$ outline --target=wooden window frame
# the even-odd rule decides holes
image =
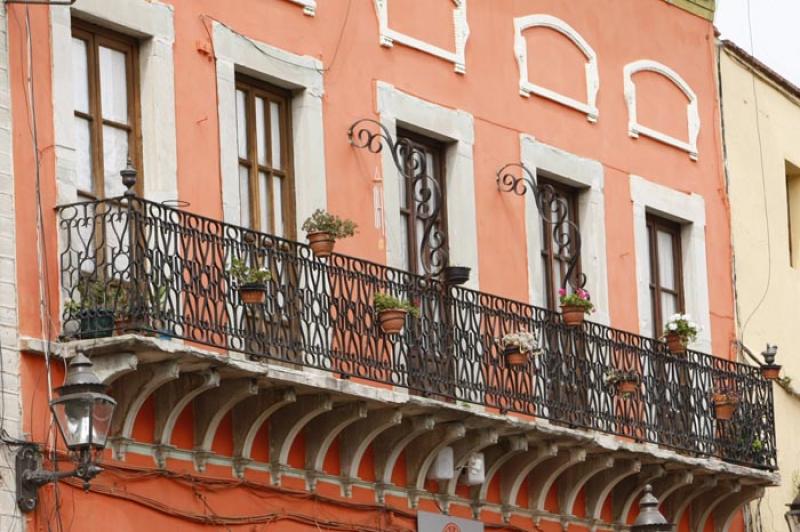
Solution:
[[[553,311],[559,308],[559,297],[555,288],[555,263],[560,262],[558,275],[562,276],[568,267],[567,262],[556,256],[553,239],[553,226],[551,222],[542,220],[542,243],[541,254],[544,264],[545,287],[546,285],[545,302],[546,308]],[[552,186],[557,196],[566,199],[568,214],[568,220],[572,222],[580,229],[580,222],[578,204],[579,189],[548,178],[543,176],[537,176],[540,185],[547,185]],[[579,260],[572,275],[577,279],[581,272],[581,264]]]
[[[251,77],[236,73],[235,90],[245,92],[245,98],[247,159],[238,156],[238,145],[237,150],[238,165],[247,167],[249,174],[249,201],[251,229],[265,233],[275,235],[275,203],[273,197],[273,180],[277,176],[284,181],[281,190],[284,234],[281,238],[292,239],[296,237],[295,202],[295,187],[293,157],[291,111],[292,95],[290,91]],[[272,129],[270,102],[276,102],[284,111],[279,119],[279,126],[281,130],[281,155],[282,169],[277,170],[271,167],[272,155]],[[269,165],[258,164],[257,132],[255,117],[255,97],[262,97],[265,101],[265,158]],[[261,228],[259,177],[261,171],[268,176],[269,184],[267,191],[271,207],[270,228]]]
[[[648,239],[648,249],[650,261],[650,271],[649,288],[651,296],[653,327],[654,337],[659,338],[663,331],[665,322],[668,317],[662,315],[662,293],[667,293],[677,297],[677,312],[685,313],[685,298],[684,279],[682,267],[682,243],[681,238],[682,228],[679,223],[653,215],[647,213],[646,220]],[[659,231],[671,234],[673,243],[673,269],[675,273],[674,290],[662,287],[658,250],[657,235]]]
[[[397,133],[398,141],[403,138],[407,139],[424,151],[431,151],[434,155],[434,168],[428,170],[429,175],[433,169],[433,177],[438,182],[442,201],[439,217],[440,231],[448,235],[447,206],[446,167],[445,157],[446,153],[446,146],[444,142],[432,138],[406,129],[398,128]],[[406,234],[408,248],[405,252],[408,258],[408,272],[422,276],[423,272],[418,271],[419,259],[419,241],[417,235],[416,219],[415,212],[416,201],[414,197],[414,188],[412,183],[406,183],[405,189],[406,195],[406,208],[400,207],[400,214],[405,220],[403,230]],[[400,174],[398,179],[405,179],[404,175]]]
[[[105,182],[103,125],[128,131],[128,155],[137,170],[137,181],[135,189],[138,195],[143,195],[143,166],[141,120],[141,103],[139,75],[139,43],[137,39],[84,21],[72,19],[72,37],[84,41],[87,47],[87,57],[89,114],[73,108],[73,116],[87,120],[90,126],[90,137],[94,193],[79,189],[77,194],[94,199],[105,199]],[[109,119],[103,118],[100,88],[100,77],[98,51],[101,46],[126,53],[126,71],[128,114],[130,124],[125,124]]]

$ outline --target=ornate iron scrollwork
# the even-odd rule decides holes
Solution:
[[[393,161],[400,175],[407,180],[407,186],[412,187],[415,200],[414,216],[422,223],[423,231],[420,241],[419,257],[426,276],[439,275],[448,263],[448,250],[447,235],[442,231],[439,218],[442,210],[443,195],[438,181],[429,174],[425,153],[414,143],[404,138],[394,139],[386,127],[373,119],[359,119],[348,129],[348,137],[353,147],[365,149],[376,154],[383,150],[384,145],[388,147]]]
[[[552,185],[537,183],[535,175],[522,163],[508,163],[497,171],[497,181],[498,189],[502,192],[511,192],[522,197],[529,189],[533,192],[535,201],[540,217],[544,222],[552,225],[553,242],[556,247],[556,254],[567,262],[568,267],[561,280],[560,286],[566,289],[568,283],[574,290],[585,287],[586,279],[585,274],[577,272],[581,249],[581,237],[579,229],[576,224],[569,219],[569,211],[567,201],[558,195]],[[522,176],[515,175],[516,169],[521,170]]]

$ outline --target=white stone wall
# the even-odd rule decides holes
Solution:
[[[21,437],[21,406],[19,390],[19,364],[17,298],[16,282],[14,193],[12,172],[10,98],[8,65],[7,20],[5,8],[0,8],[0,342],[2,349],[2,369],[0,393],[0,412],[2,427],[10,437]],[[15,449],[0,442],[0,531],[24,531],[24,524],[16,505],[14,466]]]

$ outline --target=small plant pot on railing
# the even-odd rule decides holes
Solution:
[[[617,390],[620,395],[626,396],[626,397],[637,393],[639,389],[639,380],[630,379],[628,380],[621,380],[618,385],[618,389]]]
[[[500,339],[499,343],[502,348],[503,356],[506,366],[516,370],[526,366],[529,362],[532,355],[538,355],[543,351],[539,348],[537,338],[534,333],[522,331],[522,332],[511,333],[507,334]]]
[[[715,412],[715,419],[722,421],[727,421],[732,418],[738,406],[739,401],[737,397],[733,395],[724,393],[715,393],[713,397]]]
[[[686,345],[684,340],[679,334],[675,333],[668,333],[665,338],[669,352],[672,354],[683,354],[686,350]]]
[[[777,381],[780,377],[780,372],[783,366],[774,364],[766,364],[759,367],[763,378],[770,381]]]
[[[76,313],[76,317],[79,321],[79,329],[77,337],[80,339],[91,339],[102,338],[111,336],[115,328],[115,319],[113,310],[98,308],[100,309],[86,309],[80,310]]]
[[[569,327],[580,327],[584,323],[585,315],[594,311],[594,307],[591,301],[589,292],[579,287],[574,293],[568,294],[566,288],[560,288],[559,291],[563,323]]]
[[[529,353],[520,349],[518,346],[510,346],[503,349],[503,354],[506,365],[512,368],[521,368],[528,364],[529,360]]]
[[[241,301],[245,304],[250,305],[256,305],[266,303],[267,288],[266,284],[260,283],[247,283],[239,286],[238,290]]]
[[[669,352],[674,355],[679,355],[686,352],[688,344],[696,339],[699,329],[699,327],[693,322],[688,314],[673,314],[664,325],[663,337],[666,341]]]
[[[605,384],[613,388],[616,395],[626,398],[630,397],[638,393],[640,388],[641,378],[640,374],[635,371],[629,371],[614,369],[606,371],[603,379]]]
[[[561,308],[563,323],[569,327],[579,327],[585,322],[585,312],[583,308],[578,306],[562,305]]]
[[[308,244],[315,256],[319,258],[328,258],[333,252],[335,244],[335,239],[329,232],[315,232],[307,234]]]
[[[408,312],[403,309],[386,309],[378,312],[378,320],[382,331],[386,334],[399,334],[403,329]]]
[[[470,268],[461,266],[449,266],[444,269],[444,283],[449,286],[461,285],[467,282],[470,277]]]

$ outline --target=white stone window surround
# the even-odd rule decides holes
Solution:
[[[519,85],[521,96],[528,97],[532,93],[587,114],[588,121],[593,123],[598,120],[599,111],[596,105],[600,84],[597,56],[596,52],[579,33],[564,21],[554,16],[543,14],[535,14],[513,19],[515,33],[514,48],[520,75]],[[531,82],[528,73],[528,45],[522,32],[533,27],[545,27],[560,33],[569,39],[583,54],[586,58],[585,73],[587,96],[586,102],[582,102]]]
[[[316,0],[287,0],[293,3],[303,7],[303,14],[310,16],[315,16],[316,10],[317,5]]]
[[[701,125],[698,107],[698,98],[687,82],[675,71],[663,64],[653,60],[643,59],[627,64],[624,68],[624,93],[627,105],[629,118],[629,137],[638,138],[641,134],[666,144],[688,152],[691,159],[696,161],[698,157],[697,141]],[[636,86],[633,80],[633,75],[644,70],[660,74],[674,83],[685,95],[689,100],[687,111],[688,135],[685,141],[643,125],[638,122],[637,111],[637,99]]]
[[[652,328],[652,311],[649,284],[650,269],[649,258],[649,239],[645,217],[650,213],[681,223],[681,246],[685,309],[700,327],[697,339],[691,347],[704,352],[711,352],[710,312],[708,286],[709,282],[706,258],[706,222],[704,197],[694,193],[689,194],[649,181],[639,176],[631,175],[630,180],[631,197],[633,204],[634,229],[639,322],[640,334],[646,335]]]
[[[292,139],[296,224],[296,234],[300,236],[302,222],[317,209],[325,209],[327,205],[322,97],[323,93],[323,64],[318,60],[308,56],[300,56],[240,35],[221,24],[213,22],[213,33],[217,80],[223,211],[225,221],[236,225],[240,223],[241,200],[239,190],[235,93],[236,71],[294,91],[291,103],[291,131]],[[343,143],[347,139],[343,131]]]
[[[164,4],[137,0],[79,0],[71,6],[51,6],[53,97],[57,187],[57,202],[73,202],[77,200],[74,130],[72,47],[72,16],[139,38],[139,90],[141,101],[141,120],[143,168],[138,169],[143,180],[145,197],[155,201],[178,199],[174,71],[173,51],[174,33],[172,8]]]
[[[533,136],[521,134],[521,162],[535,175],[540,172],[546,173],[548,178],[578,189],[578,217],[581,236],[581,268],[587,279],[586,288],[590,293],[597,311],[591,316],[592,321],[608,325],[610,321],[609,312],[605,221],[604,168],[600,162],[580,157],[537,141]],[[525,219],[528,255],[529,299],[533,304],[542,307],[546,306],[545,295],[541,289],[545,274],[541,258],[542,242],[542,221],[533,195],[530,191],[525,195],[526,209]]]
[[[449,265],[471,267],[470,279],[465,287],[479,289],[478,249],[473,156],[474,134],[474,117],[467,112],[443,107],[410,95],[399,90],[387,83],[379,81],[377,85],[377,99],[380,122],[396,140],[398,126],[416,131],[446,143],[445,163],[446,200],[449,253]],[[383,187],[388,264],[393,267],[401,267],[403,254],[401,234],[403,229],[400,217],[399,174],[388,149],[383,149],[382,154]]]
[[[379,24],[380,44],[385,47],[391,47],[396,43],[410,47],[454,63],[455,72],[461,74],[466,73],[465,51],[470,32],[467,20],[467,0],[451,0],[454,6],[453,15],[454,34],[455,38],[454,51],[449,51],[411,36],[392,29],[389,24],[389,0],[374,0],[375,9]]]

